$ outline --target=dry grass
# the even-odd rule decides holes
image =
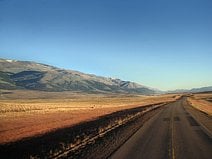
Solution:
[[[23,138],[45,133],[52,130],[69,126],[76,124],[80,122],[90,120],[109,113],[128,108],[156,103],[173,101],[180,97],[177,95],[173,95],[150,96],[110,94],[83,94],[74,92],[68,92],[52,93],[32,91],[14,91],[11,93],[4,93],[1,95],[0,106],[0,143],[4,143],[18,140]]]
[[[191,104],[191,105],[200,110],[210,115],[212,115],[212,93],[201,93],[199,94],[195,94],[192,96],[188,98],[188,100]]]

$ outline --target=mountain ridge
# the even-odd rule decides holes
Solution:
[[[212,86],[206,86],[208,87],[203,87],[188,89],[184,89],[170,90],[166,92],[168,93],[191,93],[206,92],[212,92]]]
[[[165,91],[160,91],[160,90],[144,86],[134,82],[121,80],[122,79],[116,79],[108,77],[99,76],[92,74],[88,74],[73,70],[66,69],[62,69],[57,67],[32,61],[24,61],[12,60],[0,58],[0,89],[27,89],[31,90],[54,91],[76,91],[89,92],[102,93],[106,92],[121,93],[136,93],[146,95],[165,93],[189,93],[204,92],[208,92],[212,91],[212,86],[196,88],[188,89],[181,89]]]
[[[83,73],[78,71],[62,69],[60,68],[44,64],[33,62],[35,61],[20,61],[16,60],[0,59],[0,89],[28,89],[32,90],[53,91],[73,91],[96,92],[107,92],[130,93],[137,93],[146,95],[158,93],[157,89],[154,89],[141,85],[137,83],[128,81],[124,81],[120,79],[116,79],[99,76]]]

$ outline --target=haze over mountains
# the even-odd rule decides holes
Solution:
[[[212,90],[212,86],[208,86],[208,87],[195,88],[189,89],[180,89],[169,91],[166,92],[168,93],[190,93],[205,92],[211,92]]]
[[[158,92],[157,90],[149,88],[133,82],[127,81],[123,81],[119,79],[115,79],[109,78],[88,74],[82,73],[77,71],[61,69],[56,67],[51,66],[34,62],[9,60],[5,59],[0,59],[0,89],[28,89],[32,90],[55,91],[72,91],[95,92],[112,92],[129,93],[150,94],[154,94]]]
[[[14,60],[0,59],[0,89],[27,89],[31,90],[54,91],[76,91],[102,93],[106,92],[121,93],[137,93],[145,95],[161,93],[167,93],[190,92],[199,92],[212,91],[212,86],[210,87],[197,88],[189,90],[177,90],[164,92],[141,85],[134,82],[119,80],[121,79],[115,79],[98,76],[84,73],[76,71],[70,70],[61,69],[56,67],[38,63],[29,61],[18,61]]]

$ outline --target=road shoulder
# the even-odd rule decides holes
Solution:
[[[201,111],[200,111],[192,106],[187,100],[182,101],[185,102],[184,105],[185,110],[192,116],[201,127],[202,130],[206,133],[208,137],[210,137],[211,140],[212,138],[212,116],[209,115]]]

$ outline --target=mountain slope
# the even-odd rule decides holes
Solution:
[[[143,86],[133,82],[127,81],[123,81],[119,79],[115,79],[98,76],[82,73],[77,71],[61,69],[56,67],[51,66],[34,62],[24,61],[18,61],[12,60],[0,59],[0,89],[29,89],[33,90],[54,91],[74,91],[97,92],[115,92],[132,93],[149,94],[153,94],[157,92],[156,90]]]
[[[204,87],[189,89],[181,89],[169,91],[166,92],[168,93],[191,93],[206,92],[212,92],[212,86],[207,86],[209,87]]]
[[[194,88],[189,91],[192,92],[194,93],[197,92],[212,92],[212,86],[210,86],[208,87]]]

